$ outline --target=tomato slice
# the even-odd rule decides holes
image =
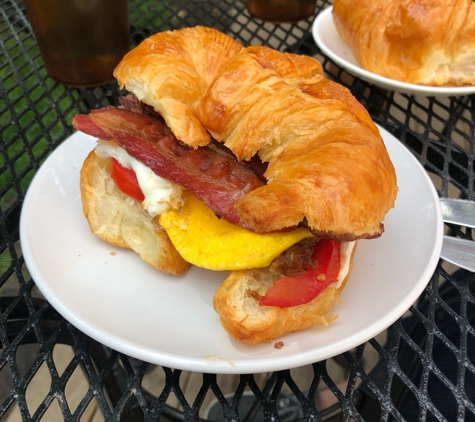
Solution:
[[[135,172],[131,169],[126,168],[119,163],[115,158],[112,158],[112,161],[110,170],[110,174],[115,183],[120,191],[142,203],[145,197],[139,185]]]
[[[340,269],[340,243],[335,241],[323,239],[316,244],[313,256],[313,260],[316,264],[315,268],[308,269],[304,274],[294,277],[287,277],[274,281],[273,286],[268,289],[264,297],[260,300],[259,305],[266,306],[291,307],[307,303],[316,297],[327,287],[338,280],[338,276]]]

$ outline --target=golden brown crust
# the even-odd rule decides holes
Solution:
[[[101,158],[92,151],[85,160],[80,175],[80,188],[84,214],[90,226],[92,233],[109,243],[118,247],[129,248],[138,253],[142,259],[150,265],[164,272],[178,275],[186,271],[191,266],[178,253],[169,239],[167,234],[142,208],[141,204],[119,191],[115,184],[109,175],[110,159]]]
[[[431,85],[456,84],[454,85],[475,84],[475,71],[473,67],[475,60],[475,3],[470,0],[387,0],[383,1],[363,0],[334,0],[333,5],[333,17],[336,28],[342,39],[349,45],[357,60],[364,69],[389,78],[411,83]]]
[[[224,34],[209,28],[198,27],[157,34],[147,39],[127,55],[116,69],[115,74],[119,82],[161,113],[178,138],[193,146],[204,145],[209,141],[208,133],[231,149],[239,160],[248,160],[257,153],[269,166],[265,175],[269,184],[246,195],[235,204],[243,222],[258,232],[269,232],[306,222],[315,233],[335,239],[371,238],[381,234],[384,217],[394,205],[397,189],[395,172],[378,131],[367,112],[345,88],[324,78],[320,63],[311,57],[282,53],[260,45],[243,48]]]
[[[132,92],[142,101],[152,106],[161,114],[177,138],[194,147],[205,145],[210,141],[210,136],[194,115],[193,108],[205,93],[209,85],[223,66],[242,49],[241,45],[226,35],[214,29],[199,26],[175,31],[160,32],[144,40],[140,45],[129,52],[115,69],[114,74],[120,86]]]
[[[283,96],[287,80],[309,79],[322,74],[321,64],[311,57],[282,53],[263,46],[253,46],[241,50],[233,59],[217,76],[200,102],[196,107],[195,113],[202,124],[213,136],[217,140],[223,143],[233,151],[239,160],[248,160],[262,148],[266,146],[272,149],[274,138],[280,134],[275,132],[275,122],[268,124],[266,118],[271,117],[269,108],[275,100],[280,102],[283,98],[276,98],[272,94],[280,89]],[[286,98],[285,104],[280,105],[284,108],[291,105],[292,98]],[[276,122],[282,116],[276,116]]]
[[[379,133],[367,112],[348,90],[318,74],[302,76],[295,74],[283,77],[271,66],[259,59],[258,47],[242,50],[220,73],[198,106],[196,114],[207,129],[235,153],[239,159],[249,159],[256,153],[269,164],[265,174],[268,184],[253,191],[236,202],[236,207],[241,218],[247,225],[258,232],[267,232],[297,225],[305,220],[312,230],[328,237],[343,240],[378,236],[381,232],[381,224],[386,214],[394,205],[397,189],[395,172]]]
[[[230,275],[216,291],[213,300],[213,307],[219,315],[221,323],[231,337],[238,341],[252,344],[265,341],[271,341],[280,337],[287,333],[306,329],[313,326],[326,325],[338,317],[330,312],[338,300],[350,276],[356,247],[352,249],[349,273],[340,286],[336,289],[330,286],[309,303],[294,307],[282,308],[271,306],[259,306],[257,296],[263,296],[274,280],[280,278],[280,274],[273,273],[271,268],[241,271],[233,271]]]

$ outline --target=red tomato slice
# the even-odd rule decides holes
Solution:
[[[327,287],[331,284],[337,281],[338,274],[340,270],[340,246],[339,242],[322,239],[315,245],[313,259],[317,266],[308,270],[304,274],[294,277],[287,277],[274,281],[273,286],[268,289],[264,297],[260,300],[259,304],[265,306],[291,307],[307,303],[316,297]]]
[[[122,166],[116,159],[112,158],[112,161],[110,170],[110,174],[115,183],[120,191],[129,196],[141,202],[145,199],[144,195],[140,187],[135,173],[132,169],[128,169]]]

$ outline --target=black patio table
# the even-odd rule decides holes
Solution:
[[[165,420],[283,420],[360,421],[389,420],[406,421],[475,420],[475,274],[440,261],[422,294],[406,313],[381,335],[335,357],[309,365],[310,383],[302,386],[291,368],[267,374],[239,374],[232,390],[225,391],[222,386],[230,375],[201,374],[194,398],[185,395],[183,383],[184,373],[180,368],[162,368],[164,382],[158,391],[149,392],[142,381],[154,366],[113,350],[90,338],[65,320],[40,294],[25,264],[20,243],[19,222],[26,191],[33,177],[46,158],[72,134],[71,115],[117,103],[121,93],[115,83],[91,89],[68,88],[53,81],[47,74],[21,0],[0,0],[0,128],[2,136],[0,162],[0,418],[9,421],[13,410],[25,421],[48,420],[48,408],[56,405],[65,421],[79,421],[93,402],[97,407],[100,420],[140,421]],[[130,0],[131,45],[158,31],[201,25],[213,27],[228,34],[244,45],[263,44],[283,51],[311,55],[320,60],[328,77],[346,86],[368,111],[374,120],[403,143],[430,174],[440,196],[475,200],[475,151],[474,96],[440,97],[412,96],[380,88],[349,74],[334,63],[319,50],[311,34],[313,19],[331,3],[318,0],[315,15],[295,24],[274,25],[250,17],[242,0],[184,1]],[[83,372],[87,383],[74,406],[68,401],[68,381],[77,367]],[[48,373],[44,396],[34,407],[28,401],[40,368]],[[72,356],[62,371],[57,371],[55,351],[59,343],[71,346]],[[446,229],[456,236],[471,239],[474,233],[469,229],[446,225]],[[203,403],[210,394],[214,401],[213,410],[204,414]],[[375,361],[368,367],[367,352],[372,351]],[[344,375],[343,380],[332,368],[336,365]],[[332,400],[324,402],[319,398],[325,394]],[[169,404],[172,397],[178,405]]]

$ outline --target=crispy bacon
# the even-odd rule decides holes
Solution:
[[[153,107],[138,100],[136,96],[132,94],[118,98],[122,107],[136,113],[144,113],[157,118],[163,121],[162,115],[155,111]],[[267,163],[263,163],[260,159],[258,155],[254,155],[249,161],[240,162],[252,170],[256,174],[265,182],[264,174],[267,168]],[[230,155],[235,158],[235,157],[231,150],[222,143],[212,140],[212,143],[214,147],[219,149],[225,153]]]
[[[264,174],[267,169],[268,163],[263,163],[257,154],[253,156],[249,161],[241,161],[240,163],[248,168],[262,179],[265,184],[266,180]],[[230,155],[234,157],[234,155],[231,150],[224,145],[224,144],[217,141],[213,139],[212,141],[214,146],[219,149],[225,153]]]
[[[240,163],[233,156],[208,147],[202,147],[195,149],[178,140],[164,123],[162,119],[153,117],[147,114],[139,113],[126,109],[114,107],[92,111],[89,115],[77,115],[73,117],[73,126],[80,131],[104,140],[114,140],[132,156],[140,161],[150,168],[158,175],[183,186],[202,200],[220,217],[232,223],[244,226],[237,214],[234,206],[234,202],[249,192],[264,184],[263,180],[250,169]]]

